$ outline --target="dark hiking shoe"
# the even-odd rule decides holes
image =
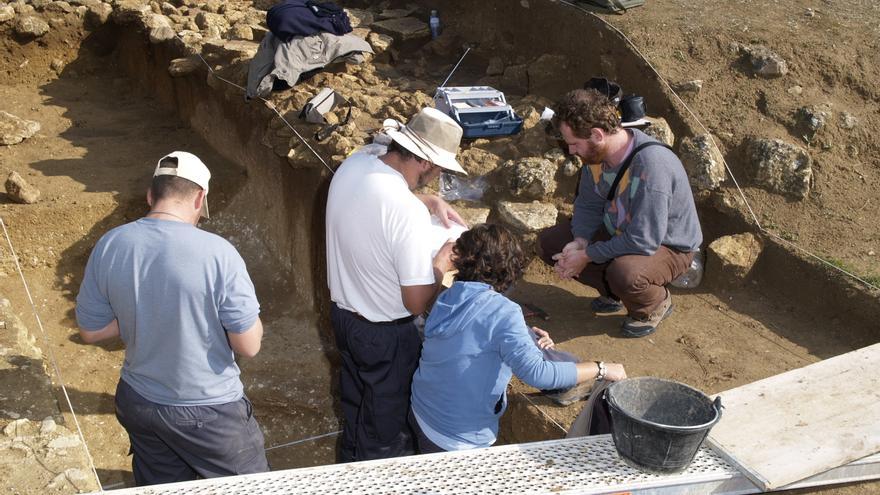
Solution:
[[[542,390],[542,393],[548,398],[554,402],[562,406],[567,406],[584,399],[589,395],[592,385],[592,381],[587,381],[566,389]]]
[[[620,301],[607,296],[599,296],[591,301],[590,307],[595,313],[600,314],[615,313],[624,309],[624,304]]]
[[[666,318],[672,313],[673,307],[671,301],[671,295],[667,289],[667,297],[647,318],[641,318],[627,317],[622,327],[622,332],[625,337],[636,338],[647,336],[655,332],[660,322]]]

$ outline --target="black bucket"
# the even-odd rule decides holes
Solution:
[[[612,434],[616,449],[625,462],[639,469],[655,473],[672,473],[684,470],[692,461],[703,441],[711,429],[721,418],[721,406],[720,397],[714,401],[698,390],[675,381],[649,377],[641,377],[616,382],[607,390],[606,395],[612,421]]]

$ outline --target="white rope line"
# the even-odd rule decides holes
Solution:
[[[285,118],[277,109],[274,104],[268,99],[258,96],[258,98],[263,101],[266,106],[274,112],[309,150],[332,174],[336,174],[333,169],[316,151],[308,142]],[[244,87],[220,76],[216,72],[202,56],[200,53],[196,52],[196,56],[200,59],[213,76],[219,80],[239,89],[243,91],[246,95],[247,91]],[[181,42],[185,41],[175,32],[175,35]]]
[[[277,445],[264,449],[265,453],[272,450],[295,445],[323,438],[340,434],[343,431],[341,430],[331,432],[310,437],[282,444]],[[103,486],[101,490],[110,490],[126,486],[126,482],[123,481]]]
[[[85,453],[100,490],[104,491],[94,463],[68,393],[52,347],[47,334],[43,326],[33,299],[16,254],[10,237],[7,230],[4,220],[0,216],[0,225],[2,229],[10,250],[12,259],[20,277],[28,299],[32,309],[33,314],[43,338],[45,346],[48,352],[58,383],[61,388],[77,430],[79,436]]]
[[[522,392],[518,392],[521,396],[525,398],[529,403],[537,409],[539,413],[540,413],[564,433],[568,433],[568,430],[565,428],[554,419],[545,412],[534,402],[527,395]]]
[[[303,439],[290,442],[273,446],[265,449],[266,452],[276,449],[295,445],[331,436],[334,436],[342,433],[342,430],[339,430],[331,432],[310,437]]]
[[[794,243],[785,239],[764,227],[759,220],[739,183],[722,154],[721,158],[726,170],[745,204],[756,226],[761,232],[782,242],[787,245],[833,269],[838,271],[860,282],[871,289],[880,291],[880,287],[858,276],[843,268],[838,266]],[[565,0],[558,0],[563,4],[579,10],[594,18],[618,34],[629,43],[630,47],[637,53],[674,97],[677,102],[684,107],[688,114],[698,125],[702,131],[707,134],[714,144],[718,148],[715,138],[694,112],[682,99],[633,41],[619,29],[591,11]]]

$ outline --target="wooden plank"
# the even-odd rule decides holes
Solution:
[[[708,440],[759,487],[766,491],[784,486],[875,453],[880,452],[880,343],[756,382],[719,394],[725,407],[722,419],[711,431]]]

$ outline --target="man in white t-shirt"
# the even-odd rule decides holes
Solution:
[[[447,244],[432,258],[430,214],[435,214],[445,223],[463,221],[445,201],[434,195],[416,195],[412,191],[435,180],[443,170],[466,173],[455,159],[463,131],[450,117],[433,108],[424,108],[405,125],[392,120],[385,120],[385,132],[391,139],[387,153],[377,156],[364,152],[355,153],[341,164],[331,182],[326,212],[326,233],[328,280],[333,304],[331,318],[342,363],[340,387],[344,426],[340,459],[345,462],[401,456],[414,453],[413,434],[407,422],[412,376],[418,364],[421,342],[413,319],[427,309],[439,292],[443,274],[450,269],[451,242]]]

